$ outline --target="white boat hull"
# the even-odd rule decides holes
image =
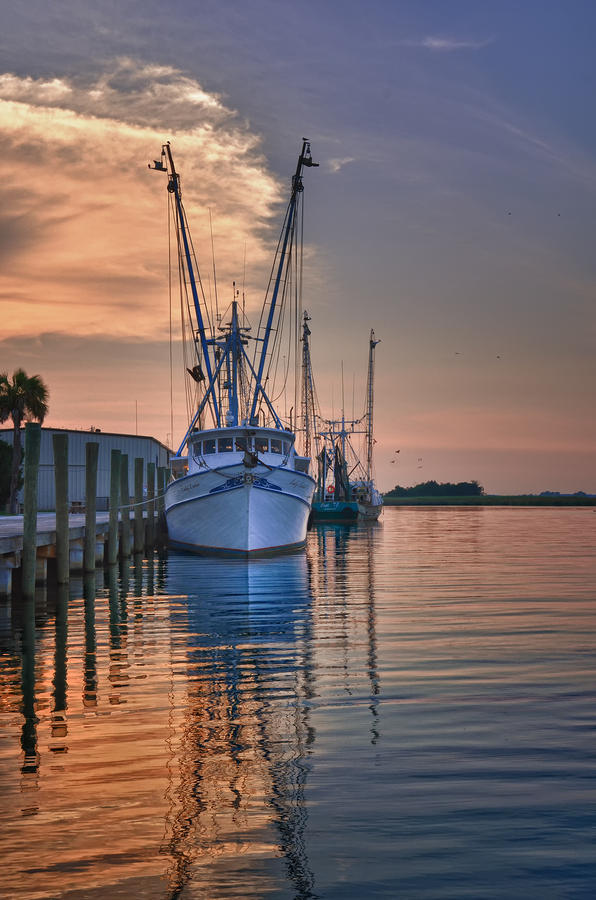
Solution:
[[[304,545],[315,482],[310,476],[280,467],[273,470],[261,465],[250,469],[242,465],[231,465],[188,475],[169,484],[165,496],[166,516],[170,545],[200,553],[246,556],[280,552],[299,548]]]

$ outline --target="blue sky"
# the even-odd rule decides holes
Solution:
[[[306,228],[309,251],[305,302],[313,318],[313,350],[321,399],[338,403],[340,364],[363,385],[368,329],[378,333],[377,466],[382,488],[429,478],[441,480],[479,479],[489,491],[596,490],[596,428],[593,423],[596,258],[592,248],[596,214],[594,4],[585,2],[370,2],[139,3],[29,2],[4,9],[0,72],[15,77],[3,83],[9,154],[4,154],[5,211],[29,201],[33,215],[3,216],[0,227],[20,253],[20,272],[7,273],[0,297],[6,304],[18,276],[21,296],[40,299],[40,330],[33,350],[11,304],[5,307],[6,334],[0,348],[3,369],[21,364],[49,374],[56,422],[126,428],[126,408],[110,401],[111,381],[100,403],[91,393],[107,354],[117,368],[131,357],[127,342],[140,335],[159,360],[160,334],[148,294],[157,302],[163,272],[147,268],[142,251],[158,256],[149,187],[127,173],[142,143],[126,149],[132,125],[179,140],[183,160],[201,185],[191,197],[200,235],[206,197],[221,213],[218,240],[232,278],[234,253],[247,239],[255,254],[254,291],[274,236],[279,204],[303,134],[309,137],[321,168],[307,173]],[[97,226],[129,220],[131,272],[114,263],[110,298],[131,312],[116,330],[109,314],[75,328],[63,309],[46,317],[39,275],[26,286],[27,273],[49,246],[50,223],[35,229],[40,208],[75,197],[66,180],[52,197],[42,185],[52,178],[52,138],[40,124],[39,105],[62,117],[70,109],[94,137],[98,163],[115,171],[95,207]],[[163,438],[169,427],[169,402],[159,366],[146,373],[136,347],[138,382],[131,389],[143,412],[145,429]],[[90,380],[83,403],[68,387],[73,377],[63,353],[69,341],[86,347]],[[207,121],[216,149],[211,170],[193,151],[194,128]],[[245,182],[228,164],[224,148],[232,143],[255,168]],[[28,104],[23,134],[37,115],[34,138],[21,140],[7,117],[16,115],[16,104]],[[151,66],[171,69],[152,106]],[[96,313],[103,300],[79,278],[76,290]],[[102,244],[84,266],[91,280],[111,247]],[[109,97],[100,109],[87,98],[111,77]],[[190,83],[221,105],[188,102]],[[75,204],[77,225],[84,231],[87,207]],[[253,200],[259,210],[251,232],[249,209]],[[388,463],[399,446],[400,465]],[[109,120],[104,136],[94,125]],[[59,291],[60,275],[56,270],[52,290]],[[33,147],[44,150],[33,163]]]

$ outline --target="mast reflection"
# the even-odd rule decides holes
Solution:
[[[313,569],[311,581],[317,609],[333,604],[335,617],[341,625],[342,666],[344,673],[344,684],[346,693],[353,694],[352,683],[361,674],[355,667],[352,643],[354,639],[354,597],[361,591],[366,610],[367,653],[366,658],[366,669],[369,683],[370,699],[369,707],[372,717],[370,731],[372,745],[376,744],[380,737],[380,723],[379,706],[381,687],[377,658],[376,617],[376,593],[374,576],[375,538],[381,527],[378,522],[349,524],[320,523],[314,526],[309,536],[314,546],[311,556]]]
[[[308,756],[315,737],[307,701],[314,693],[311,598],[307,557],[303,554],[264,560],[237,561],[178,557],[175,576],[170,573],[167,584],[170,594],[186,594],[190,582],[198,587],[175,616],[185,616],[189,642],[186,654],[188,689],[186,709],[178,740],[178,780],[167,789],[170,808],[162,851],[173,858],[168,873],[171,898],[178,897],[189,882],[210,890],[209,897],[230,896],[225,885],[244,885],[243,897],[262,896],[275,883],[272,867],[281,853],[296,899],[307,900],[317,897],[306,845],[307,817],[305,794],[309,768]],[[246,884],[249,859],[251,880]]]

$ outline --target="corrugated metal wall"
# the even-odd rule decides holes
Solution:
[[[97,488],[98,508],[106,509],[109,495],[111,449],[117,449],[128,455],[129,483],[131,496],[134,490],[134,458],[143,458],[145,465],[145,481],[147,463],[152,462],[157,466],[169,466],[169,450],[154,438],[98,432],[68,431],[61,429],[42,428],[38,488],[38,510],[43,511],[55,510],[55,496],[53,454],[53,433],[67,433],[69,440],[69,502],[85,502],[85,469],[86,443],[91,442],[99,443]],[[0,439],[12,446],[12,429],[0,429]],[[24,447],[24,432],[22,432],[22,443]]]

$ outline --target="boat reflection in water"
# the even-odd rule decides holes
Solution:
[[[90,896],[156,896],[197,896],[210,898],[288,896],[307,900],[321,896],[316,883],[328,877],[317,837],[325,826],[316,810],[321,800],[309,782],[316,755],[320,766],[336,742],[327,716],[349,697],[363,740],[370,745],[379,741],[379,682],[376,658],[374,602],[366,531],[361,527],[322,526],[309,533],[306,553],[256,560],[224,560],[174,553],[162,558],[141,557],[80,579],[24,605],[17,600],[0,615],[0,707],[18,729],[0,751],[5,829],[3,887],[14,898],[52,897],[83,889]],[[358,614],[350,614],[349,591],[360,597]],[[36,841],[30,841],[27,822],[34,822]]]
[[[220,561],[176,554],[131,560],[71,581],[69,590],[40,589],[35,602],[0,601],[0,811],[2,822],[2,896],[23,900],[135,898],[243,898],[327,898],[592,897],[596,874],[593,849],[593,740],[596,618],[593,599],[596,557],[590,510],[437,509],[388,510],[383,525],[319,526],[309,532],[304,554],[267,560]],[[533,528],[537,543],[516,556],[516,547]]]
[[[168,874],[172,898],[178,896],[186,883],[209,890],[209,897],[264,896],[280,882],[282,861],[296,898],[316,898],[305,842],[307,819],[304,792],[309,770],[309,752],[314,740],[308,705],[312,692],[312,608],[306,555],[302,554],[262,560],[223,560],[178,556],[170,559],[167,584],[170,595],[186,593],[192,583],[196,588],[174,614],[177,636],[187,633],[186,676],[186,703],[173,702],[171,727],[172,777],[168,792],[170,805],[162,851],[173,858]],[[182,722],[175,722],[176,709],[183,710]]]

